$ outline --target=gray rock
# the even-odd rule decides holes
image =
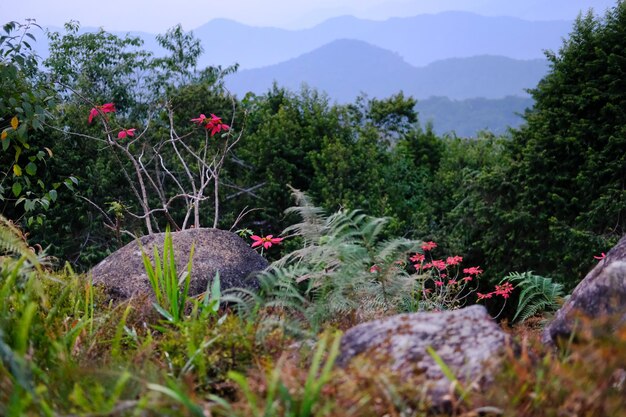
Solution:
[[[463,309],[441,312],[403,314],[361,324],[349,329],[342,338],[337,365],[345,367],[351,362],[360,358],[374,364],[376,368],[384,369],[403,378],[412,379],[416,378],[424,380],[427,398],[433,407],[438,408],[444,407],[452,392],[451,381],[446,378],[441,368],[427,350],[428,345],[437,353],[466,389],[471,385],[475,388],[482,389],[490,382],[509,341],[509,337],[489,315],[483,306],[474,305]]]
[[[578,322],[581,326],[587,319],[607,319],[616,318],[622,321],[626,318],[626,235],[607,253],[605,258],[598,263],[577,286],[570,297],[557,312],[553,321],[548,324],[544,330],[542,337],[542,342],[554,346],[559,338],[569,338]]]
[[[258,288],[258,281],[251,275],[255,272],[265,269],[268,265],[267,261],[235,234],[223,230],[203,228],[172,232],[172,237],[178,274],[185,270],[193,243],[195,247],[193,259],[189,295],[196,295],[205,291],[209,280],[213,278],[219,269],[222,290],[234,287],[253,289]],[[153,294],[149,283],[142,259],[141,247],[134,241],[110,255],[93,268],[91,272],[94,284],[103,286],[109,295],[116,300],[124,300],[136,295]],[[142,237],[140,241],[145,252],[152,258],[154,244],[162,257],[164,233],[160,233]]]

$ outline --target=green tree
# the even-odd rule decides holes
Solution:
[[[621,1],[602,18],[589,13],[578,18],[569,37],[557,53],[546,53],[551,65],[550,73],[531,92],[536,104],[525,116],[526,124],[514,133],[507,147],[511,162],[482,175],[475,201],[479,218],[471,233],[478,238],[478,244],[493,270],[502,273],[512,270],[532,270],[555,278],[571,287],[594,265],[593,255],[609,249],[625,232],[626,198],[626,58],[626,5]]]
[[[1,143],[0,164],[2,168],[0,175],[0,210],[8,217],[15,220],[23,220],[30,225],[43,222],[43,213],[57,198],[57,190],[64,180],[60,178],[57,183],[51,183],[45,175],[46,167],[53,155],[45,130],[45,126],[51,115],[50,109],[55,105],[56,94],[39,71],[37,58],[32,49],[31,43],[36,41],[31,29],[39,27],[29,20],[26,24],[11,21],[3,26],[3,33],[0,37],[0,139]],[[74,185],[72,179],[67,182],[70,187]]]
[[[65,34],[51,33],[51,56],[45,63],[63,96],[63,105],[59,106],[55,126],[53,151],[65,155],[50,170],[55,176],[72,175],[81,179],[80,199],[64,200],[62,206],[48,215],[48,222],[37,232],[43,241],[52,245],[52,252],[59,257],[78,262],[81,267],[89,266],[125,241],[122,232],[127,231],[137,235],[162,229],[167,222],[174,227],[188,220],[189,208],[194,202],[179,189],[201,178],[211,182],[219,170],[213,170],[210,176],[204,176],[208,168],[188,153],[194,151],[206,156],[226,150],[221,136],[211,137],[189,120],[203,113],[219,113],[229,125],[234,112],[233,100],[228,100],[220,85],[222,75],[234,69],[209,68],[199,71],[196,60],[201,52],[198,40],[178,26],[157,38],[170,55],[157,59],[142,49],[140,39],[129,37],[121,38],[103,31],[79,34],[77,23],[68,23]],[[211,210],[202,210],[202,219],[194,215],[200,211],[194,208],[191,223],[207,225],[210,217],[219,214],[211,196],[203,201],[213,206]],[[87,120],[91,110],[105,103],[114,103],[116,112],[97,114],[92,123]],[[130,128],[136,128],[134,140],[117,140],[117,133]],[[172,145],[183,137],[186,144],[177,152]],[[214,190],[206,184],[194,191]],[[221,156],[209,163],[222,164]]]

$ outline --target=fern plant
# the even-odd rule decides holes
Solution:
[[[518,320],[522,322],[542,312],[549,311],[553,311],[559,308],[562,299],[564,295],[564,289],[563,285],[555,282],[550,278],[534,274],[530,271],[521,273],[513,272],[503,279],[501,283],[507,281],[513,283],[516,288],[520,288],[519,298],[515,314],[512,321]]]
[[[297,190],[292,189],[297,205],[286,212],[298,214],[302,221],[286,229],[282,235],[297,236],[301,238],[303,246],[278,260],[261,277],[264,291],[269,297],[274,306],[284,308],[293,307],[302,312],[314,326],[332,318],[354,313],[366,315],[396,311],[396,307],[404,303],[404,299],[411,296],[416,278],[406,271],[403,264],[409,254],[419,250],[421,241],[400,238],[385,240],[382,235],[388,219],[368,216],[357,210],[351,211],[341,210],[328,216],[319,208],[314,206],[305,194]]]
[[[22,257],[32,265],[35,266],[39,266],[40,261],[34,251],[28,244],[24,235],[15,224],[1,215],[0,216],[0,257],[7,256],[15,256]]]

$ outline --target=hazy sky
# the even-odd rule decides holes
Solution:
[[[175,24],[182,23],[185,30],[193,29],[215,18],[227,18],[258,26],[274,26],[286,28],[298,28],[310,26],[330,17],[348,14],[371,19],[385,19],[389,17],[414,15],[422,13],[434,13],[450,10],[463,10],[488,15],[506,15],[535,20],[564,19],[573,19],[581,9],[586,10],[592,7],[599,13],[616,4],[616,0],[339,0],[230,0],[221,2],[206,0],[24,0],[15,1],[0,0],[0,24],[12,20],[22,21],[26,18],[35,18],[39,24],[59,26],[72,19],[80,21],[82,26],[101,26],[108,30],[139,31],[161,33]]]

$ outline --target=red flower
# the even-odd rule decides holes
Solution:
[[[505,284],[500,285],[496,285],[494,293],[497,295],[501,296],[506,299],[510,297],[510,295],[514,288],[512,284],[508,282],[503,283]]]
[[[254,241],[251,246],[252,248],[256,247],[261,246],[266,249],[270,248],[272,245],[276,244],[280,244],[283,240],[283,238],[274,238],[273,235],[268,235],[264,237],[261,237],[256,235],[252,235],[251,238]]]
[[[215,115],[216,114],[211,114],[211,118],[207,118],[204,114],[200,114],[198,118],[191,119],[191,121],[199,125],[204,126],[206,130],[211,130],[211,137],[223,130],[229,130],[230,128],[228,125],[223,123],[221,118]]]
[[[204,125],[205,124],[206,116],[203,114],[199,114],[201,115],[197,118],[196,118],[189,120],[200,125]]]
[[[433,260],[432,263],[432,265],[436,268],[440,270],[442,270],[446,269],[446,263],[442,260]]]
[[[462,262],[463,258],[459,256],[456,256],[452,257],[448,257],[446,260],[447,265],[449,265],[451,266],[460,264]]]
[[[453,285],[457,284],[457,281],[452,279],[450,281],[449,279],[448,285]]]
[[[97,106],[91,109],[89,114],[88,123],[91,123],[94,117],[96,117],[100,112],[105,113],[115,112],[116,111],[114,105],[114,103],[107,103],[100,106]]]
[[[473,278],[470,276],[465,276],[467,277],[463,277],[462,280],[466,282],[472,281]]]
[[[477,275],[482,274],[483,270],[480,269],[480,267],[469,267],[471,268],[467,268],[463,269],[463,273],[471,275]]]
[[[599,256],[594,256],[594,259],[599,260],[601,260],[605,258],[606,256],[606,254],[605,253],[601,253],[601,255]]]
[[[422,262],[425,260],[425,255],[423,254],[416,253],[415,255],[409,258],[410,261],[415,263]]]
[[[477,292],[477,296],[479,300],[481,299],[485,299],[492,298],[493,293],[481,294],[483,293]]]
[[[424,251],[429,251],[437,247],[437,244],[435,243],[436,242],[430,241],[422,244],[421,247]]]
[[[134,128],[130,128],[132,129],[122,129],[118,134],[118,139],[123,139],[127,137],[133,137],[135,134],[136,129]]]
[[[226,124],[222,123],[222,119],[213,114],[211,114],[211,119],[208,124],[207,122],[206,128],[211,130],[211,136],[213,136],[217,133],[218,133],[222,130],[229,130],[230,127]]]
[[[435,285],[438,286],[442,286],[444,285],[443,281],[435,281]]]
[[[373,273],[378,273],[382,270],[381,269],[378,265],[374,265],[370,268],[370,272]]]

